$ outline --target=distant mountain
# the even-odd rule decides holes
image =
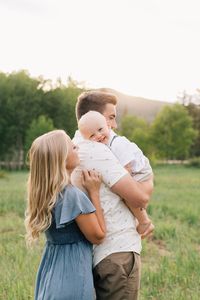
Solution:
[[[107,88],[100,88],[102,89],[97,89],[102,91],[111,93],[116,95],[118,99],[117,112],[118,116],[118,120],[120,120],[122,116],[126,114],[133,115],[143,118],[149,122],[152,122],[159,111],[165,106],[169,105],[173,105],[173,103],[161,101],[147,99],[145,98],[126,95],[120,92],[113,89]]]

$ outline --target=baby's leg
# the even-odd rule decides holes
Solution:
[[[139,225],[138,223],[137,230],[139,234],[140,234],[142,239],[152,234],[153,230],[154,230],[154,226],[152,222],[149,217],[145,208],[137,208],[136,211],[136,213],[138,221]],[[140,178],[140,179],[138,182],[143,190],[146,191],[147,194],[151,195],[151,194],[153,190],[153,174],[149,179],[144,181]]]
[[[138,221],[137,230],[138,232],[141,236],[141,238],[144,238],[152,233],[154,229],[154,226],[149,218],[145,208],[132,208],[131,210],[134,215]],[[151,194],[153,190],[153,175],[149,176],[148,177],[150,178],[143,181],[141,176],[143,176],[143,180],[145,174],[140,173],[141,177],[140,175],[141,178],[139,179],[135,177],[136,174],[133,169],[132,163],[130,161],[125,167],[127,170],[135,179],[140,185],[142,190],[143,189],[147,194],[151,195]]]

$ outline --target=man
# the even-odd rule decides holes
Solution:
[[[153,179],[140,183],[135,181],[125,169],[120,164],[116,158],[107,146],[103,144],[84,140],[81,136],[79,132],[76,132],[74,139],[75,144],[79,146],[80,167],[76,169],[72,175],[72,182],[82,188],[80,180],[81,169],[85,168],[89,170],[94,169],[102,174],[103,182],[100,191],[100,199],[106,223],[107,231],[106,237],[102,245],[94,245],[94,257],[93,261],[94,269],[94,278],[97,300],[121,300],[138,299],[139,288],[140,284],[140,261],[141,239],[136,230],[136,224],[134,216],[130,212],[129,208],[136,207],[146,207],[153,189]],[[76,109],[77,120],[88,111],[93,110],[100,112],[105,116],[109,128],[117,128],[116,119],[116,108],[117,100],[114,95],[98,91],[84,92],[78,98]]]

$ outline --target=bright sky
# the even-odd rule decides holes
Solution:
[[[28,70],[32,76],[42,75],[46,78],[54,79],[61,77],[65,83],[68,76],[79,81],[84,81],[88,88],[107,87],[116,89],[127,94],[166,101],[175,101],[178,93],[184,89],[192,94],[200,85],[200,0],[194,0],[49,0],[0,0],[0,71],[7,72],[23,69]]]

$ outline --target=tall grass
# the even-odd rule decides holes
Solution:
[[[36,273],[42,249],[42,244],[35,251],[27,251],[24,239],[25,232],[24,225],[24,216],[26,197],[26,188],[27,172],[15,172],[13,173],[8,173],[5,178],[0,179],[0,287],[0,299],[5,300],[24,300],[33,299],[34,283]]]
[[[200,217],[200,169],[190,168],[183,166],[160,166],[155,169],[155,191],[152,200],[148,209],[151,216],[156,227],[154,235],[151,240],[145,240],[143,243],[142,262],[143,261],[142,273],[141,296],[142,300],[147,299],[164,300],[168,299],[175,300],[195,300],[200,299]]]
[[[152,239],[143,241],[142,262],[141,300],[151,299],[156,300],[195,300],[200,299],[200,198],[200,169],[190,168],[183,166],[161,166],[155,168],[155,191],[148,209],[150,215],[156,227],[154,235]],[[14,172],[0,178],[0,294],[0,299],[4,300],[24,300],[33,299],[35,278],[43,247],[44,239],[42,239],[38,246],[32,251],[26,249],[24,238],[25,231],[23,222],[24,216],[26,193],[27,172]]]

